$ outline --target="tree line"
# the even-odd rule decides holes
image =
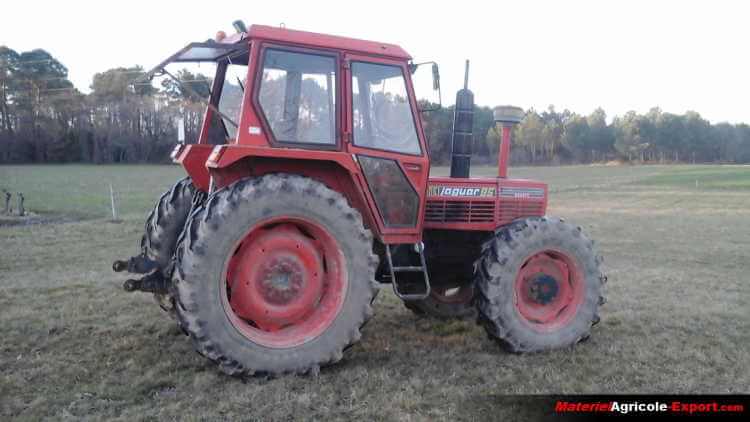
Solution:
[[[0,47],[0,163],[58,163],[73,162],[96,163],[154,163],[168,161],[168,155],[177,138],[177,121],[184,121],[186,139],[196,139],[205,107],[200,99],[208,96],[210,79],[202,74],[194,75],[184,69],[175,75],[190,88],[186,89],[173,81],[165,80],[158,89],[150,83],[137,82],[145,73],[142,67],[116,68],[95,74],[88,94],[81,93],[69,80],[67,68],[49,53],[40,49],[19,53],[7,47]]]
[[[588,115],[582,115],[566,110],[559,112],[551,105],[542,112],[530,108],[521,123],[514,128],[510,161],[515,164],[565,164],[603,162],[612,160],[645,163],[750,163],[750,124],[712,123],[691,110],[681,115],[665,112],[655,107],[644,115],[631,111],[622,116],[615,116],[609,124],[605,110],[598,108]],[[433,160],[439,163],[449,162],[450,156],[453,106],[424,115],[424,124],[426,135],[429,140]],[[500,142],[500,132],[494,127],[492,107],[476,107],[474,115],[474,157],[480,162],[495,163]]]
[[[94,75],[88,95],[80,92],[68,78],[68,68],[42,48],[20,53],[3,45],[0,49],[0,163],[153,163],[167,161],[169,151],[177,139],[177,122],[184,122],[186,139],[196,139],[205,107],[200,100],[208,96],[210,77],[183,70],[175,75],[184,85],[166,79],[157,88],[150,83],[136,83],[144,74],[143,67],[115,68]],[[750,163],[750,126],[746,124],[711,123],[692,110],[683,114],[672,114],[655,107],[643,115],[632,111],[608,120],[605,111],[599,108],[587,116],[550,106],[544,111],[529,109],[524,119],[514,130],[511,162],[515,164],[542,164],[587,163],[614,160],[642,162]],[[437,165],[450,162],[453,106],[421,113],[432,159]],[[499,145],[500,134],[494,127],[491,107],[476,106],[474,120],[474,152],[476,163],[494,163]]]

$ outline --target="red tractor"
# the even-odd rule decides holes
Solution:
[[[507,178],[511,126],[523,117],[522,109],[499,106],[494,113],[503,133],[499,156],[499,175],[495,178],[469,178],[473,97],[467,89],[459,91],[455,112],[451,177],[429,177],[430,161],[411,76],[418,66],[404,50],[394,45],[258,25],[247,28],[238,20],[234,36],[219,32],[214,40],[189,44],[147,75],[168,74],[167,63],[212,62],[217,65],[198,142],[177,145],[171,156],[189,175],[162,196],[147,220],[140,255],[114,263],[114,270],[145,274],[141,279],[125,281],[125,290],[152,292],[190,337],[197,351],[218,364],[229,375],[304,373],[341,360],[344,351],[361,338],[360,329],[372,316],[379,283],[391,283],[395,294],[415,313],[445,318],[475,317],[491,336],[512,352],[534,352],[570,346],[589,337],[591,327],[598,322],[604,280],[592,241],[576,226],[546,215],[548,189],[545,183]],[[434,85],[439,89],[437,65],[432,66]]]

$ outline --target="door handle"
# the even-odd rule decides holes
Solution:
[[[404,166],[405,169],[409,171],[419,171],[421,170],[421,166],[419,164],[405,163]]]

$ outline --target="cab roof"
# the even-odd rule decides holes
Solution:
[[[411,56],[407,52],[397,45],[337,36],[262,25],[251,25],[246,36],[251,39],[261,39],[267,41],[273,41],[281,43],[288,43],[304,45],[312,47],[320,47],[346,51],[354,53],[359,53],[385,56],[394,58],[410,60]]]

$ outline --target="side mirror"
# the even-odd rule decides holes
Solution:
[[[413,75],[412,80],[417,98],[418,107],[420,112],[436,111],[442,108],[442,99],[440,87],[440,78],[438,65],[434,62],[424,62],[422,63],[409,63],[409,72]],[[430,64],[432,84],[430,84],[430,77],[426,74],[428,70],[427,64]]]
[[[440,80],[439,69],[437,63],[433,63],[432,66],[433,87],[433,90],[440,90]]]
[[[247,33],[247,28],[245,24],[242,20],[235,20],[232,24],[237,33]]]

